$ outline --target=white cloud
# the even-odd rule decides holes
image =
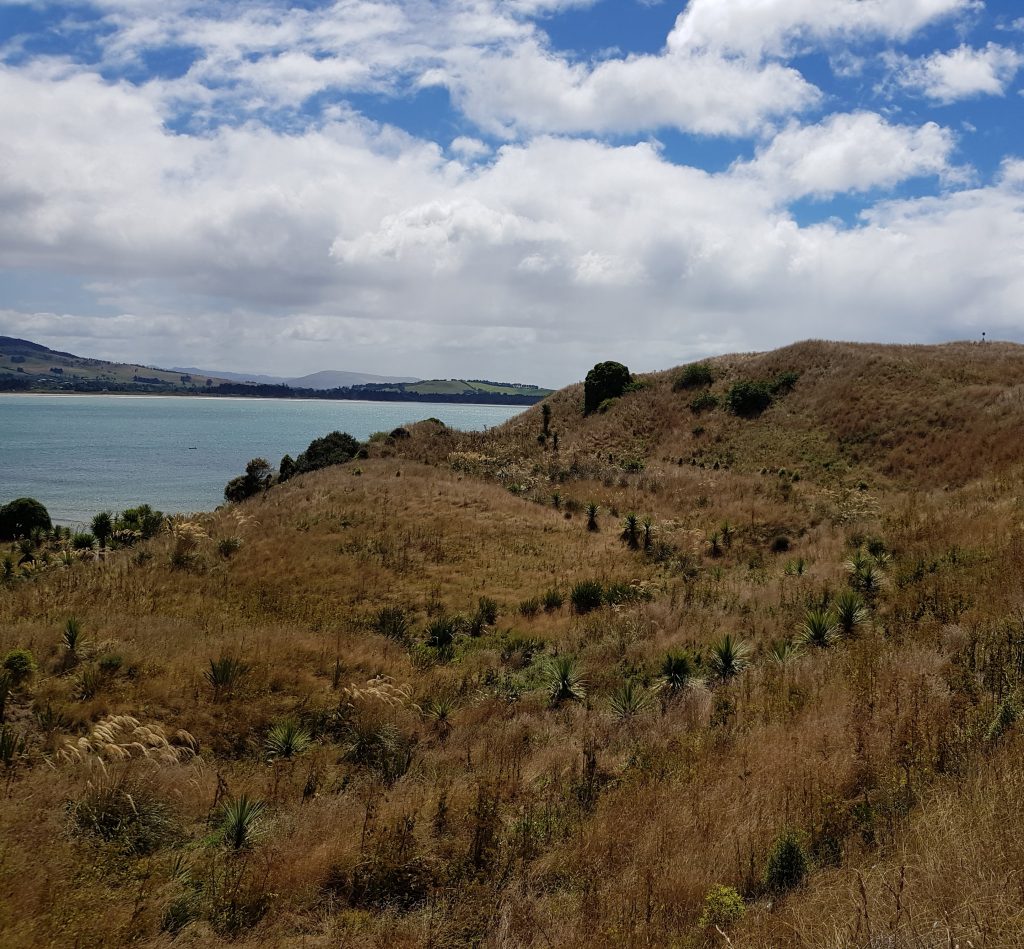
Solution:
[[[916,90],[933,100],[946,103],[982,95],[1003,95],[1024,63],[1024,56],[1018,51],[991,42],[980,50],[964,45],[948,52],[937,52],[925,58],[914,60],[898,56],[893,63],[897,82],[903,87]]]
[[[817,102],[820,92],[795,70],[778,64],[755,64],[710,53],[667,53],[608,60],[593,65],[573,63],[531,41],[518,43],[501,53],[458,50],[448,55],[446,64],[426,73],[420,82],[448,86],[463,114],[494,135],[513,137],[519,134],[564,133],[627,133],[667,127],[714,135],[756,134],[770,119],[804,110]]]
[[[879,37],[904,40],[928,24],[944,17],[979,7],[977,0],[691,0],[677,22],[669,41],[670,49],[699,49],[726,50],[752,56],[779,55],[806,41],[828,41],[838,38]]]
[[[875,113],[835,114],[823,122],[812,126],[791,126],[781,132],[750,161],[735,164],[730,174],[760,181],[783,203],[805,196],[824,198],[847,192],[866,192],[876,188],[890,188],[910,178],[936,175],[948,178],[957,174],[948,161],[955,145],[953,134],[932,122],[918,127],[891,124]]]

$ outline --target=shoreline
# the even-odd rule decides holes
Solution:
[[[340,399],[304,397],[217,395],[178,393],[80,392],[64,392],[52,391],[24,392],[1,391],[0,398],[11,397],[21,398],[30,397],[80,398],[165,399],[183,399],[207,401],[232,401],[298,403],[329,403],[375,405],[432,405],[445,407],[460,406],[515,408],[524,411],[541,402],[527,404],[503,402],[445,401],[436,402],[428,399]]]

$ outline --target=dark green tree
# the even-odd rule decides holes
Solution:
[[[268,462],[262,458],[253,458],[247,464],[245,474],[229,481],[225,488],[224,495],[226,500],[233,503],[244,501],[270,486],[272,479],[272,470]]]
[[[347,462],[356,456],[360,448],[359,442],[348,433],[336,431],[312,441],[304,452],[299,455],[295,462],[295,473],[304,473]]]
[[[281,459],[279,467],[279,481],[285,482],[295,474],[296,464],[290,455],[286,454]]]
[[[0,540],[8,541],[30,536],[33,531],[38,529],[51,530],[52,523],[46,508],[34,498],[23,497],[14,500],[0,507]]]
[[[633,379],[627,367],[620,363],[612,361],[606,361],[596,365],[587,374],[584,385],[584,413],[589,414],[595,411],[603,401],[622,396]]]
[[[549,435],[550,424],[552,413],[550,405],[545,402],[542,406],[542,431],[544,436]]]
[[[91,531],[101,545],[105,547],[113,532],[113,519],[109,512],[104,511],[99,513],[92,519],[91,526]]]

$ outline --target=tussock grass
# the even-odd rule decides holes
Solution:
[[[375,443],[358,479],[342,467],[296,477],[235,509],[195,517],[131,549],[0,585],[0,656],[15,655],[5,681],[0,919],[5,947],[166,945],[172,936],[196,945],[703,946],[727,936],[738,946],[1019,944],[1024,905],[1016,879],[1023,853],[1011,828],[1024,801],[1019,710],[1024,696],[1022,461],[1016,438],[1023,360],[1013,346],[897,348],[810,343],[773,353],[713,360],[708,391],[722,396],[735,381],[800,373],[795,385],[754,420],[709,408],[696,425],[673,371],[584,420],[579,386],[553,395],[545,448],[539,408],[486,435],[458,435],[431,423],[409,427],[409,437]],[[587,505],[600,509],[599,531],[588,530]]]

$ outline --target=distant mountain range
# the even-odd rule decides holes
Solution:
[[[374,383],[380,384],[397,383],[413,383],[421,381],[418,377],[398,376],[386,376],[346,370],[325,370],[298,377],[283,377],[261,374],[206,370],[193,367],[176,367],[174,371],[196,375],[215,377],[237,382],[245,382],[268,385],[285,385],[297,388],[324,390]]]
[[[0,335],[0,391],[77,392],[111,392],[220,395],[277,398],[318,398],[344,400],[453,402],[530,405],[548,396],[552,390],[519,383],[499,383],[482,380],[421,380],[414,377],[392,377],[349,371],[322,371],[299,377],[282,377],[188,368],[166,369],[94,359],[52,349],[31,341]]]

